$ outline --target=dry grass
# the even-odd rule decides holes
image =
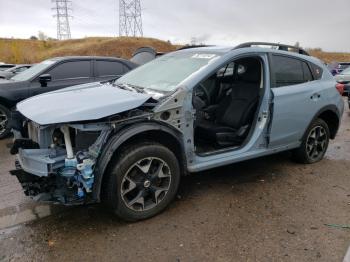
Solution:
[[[329,52],[325,52],[319,49],[310,49],[308,50],[311,55],[316,57],[320,59],[326,63],[330,63],[335,61],[340,62],[349,62],[350,60],[350,53],[345,53]]]
[[[60,56],[75,55],[89,55],[110,56],[126,58],[130,58],[133,52],[138,48],[144,46],[151,46],[160,52],[166,52],[175,50],[178,46],[175,46],[167,42],[150,38],[141,38],[119,37],[111,38],[96,37],[92,38],[88,38],[63,41],[56,41],[52,40],[48,41],[16,39],[0,39],[0,61],[11,63],[36,63],[48,58]],[[320,49],[309,49],[308,51],[314,56],[319,58],[327,63],[335,61],[350,61],[350,53],[340,53],[324,52]]]
[[[160,52],[166,52],[175,50],[176,47],[167,42],[150,38],[130,38],[126,37],[108,38],[97,37],[95,38],[88,38],[63,41],[47,41],[31,40],[9,39],[0,39],[0,61],[11,63],[36,63],[48,58],[60,56],[77,55],[88,55],[109,56],[126,58],[130,58],[133,52],[138,48],[144,46],[151,46]]]

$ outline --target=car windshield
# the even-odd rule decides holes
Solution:
[[[342,63],[338,65],[338,69],[343,70],[349,67],[350,65],[350,64],[346,63]]]
[[[177,86],[187,78],[209,64],[220,56],[215,53],[175,52],[158,58],[134,70],[120,78],[114,83],[118,84],[124,84],[138,87],[151,89],[162,92],[169,92],[175,90]]]
[[[350,67],[346,68],[344,71],[343,70],[341,74],[346,75],[350,75]]]
[[[36,75],[42,71],[49,67],[54,63],[57,62],[54,60],[46,60],[42,62],[37,64],[26,70],[12,77],[11,80],[20,81],[25,81],[29,80]]]

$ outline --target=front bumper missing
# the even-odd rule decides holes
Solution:
[[[83,204],[88,202],[90,203],[93,201],[88,201],[88,199],[77,198],[74,190],[65,186],[66,182],[65,180],[53,175],[46,177],[39,177],[35,175],[26,172],[22,169],[11,170],[10,173],[11,175],[16,176],[22,187],[24,191],[25,195],[31,197],[34,201],[47,202],[68,205],[78,205]]]
[[[66,152],[65,150],[45,149],[19,149],[18,158],[19,163],[23,170],[31,174],[41,177],[46,177],[50,174],[55,173],[60,168],[64,166]]]

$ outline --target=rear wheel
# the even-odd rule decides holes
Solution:
[[[1,105],[0,106],[0,139],[5,138],[10,132],[10,130],[8,126],[8,123],[10,115],[10,111],[5,107]]]
[[[320,119],[316,119],[308,129],[300,147],[294,151],[294,157],[298,162],[308,164],[315,163],[323,159],[328,147],[330,134],[328,125],[324,120]]]
[[[108,183],[105,189],[106,190],[107,202],[117,216],[127,221],[135,221],[149,218],[163,211],[174,198],[178,189],[180,178],[180,170],[179,163],[174,153],[164,146],[159,144],[151,143],[140,143],[128,148],[115,160],[111,163],[112,167]]]

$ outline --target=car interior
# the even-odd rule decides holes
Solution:
[[[193,105],[196,111],[196,119],[194,129],[194,137],[196,153],[201,154],[209,153],[229,148],[240,148],[248,138],[252,126],[257,115],[260,99],[263,93],[263,63],[259,57],[245,57],[231,62],[203,81],[194,89],[193,101]]]

